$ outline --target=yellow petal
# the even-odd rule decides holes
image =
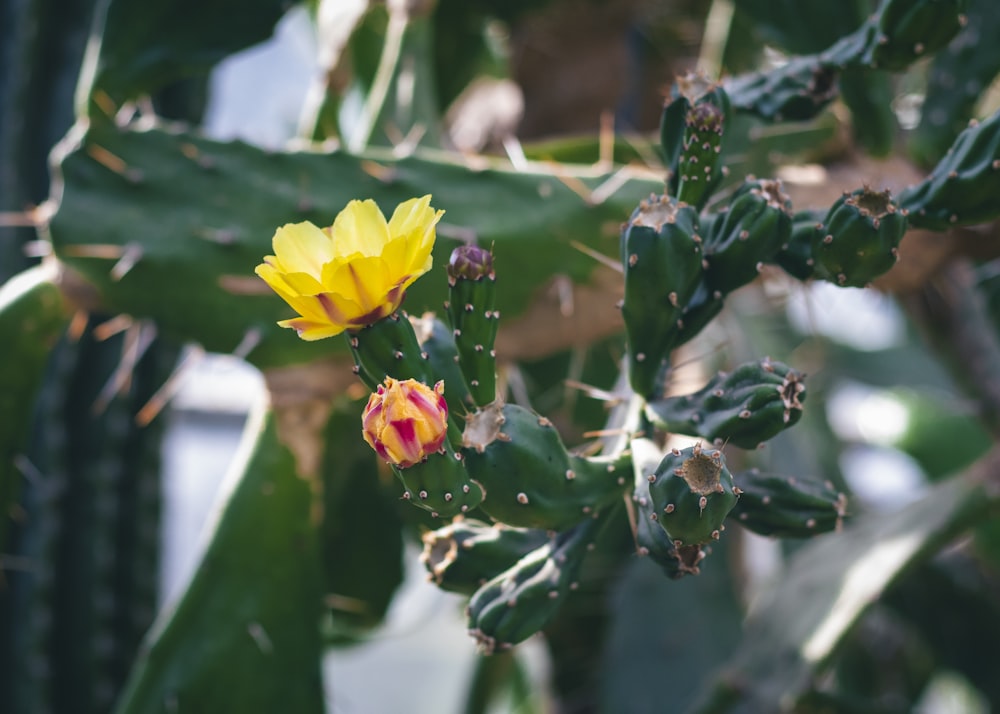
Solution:
[[[383,253],[383,257],[391,272],[398,279],[405,276],[411,282],[428,271],[432,266],[433,261],[432,256],[433,240],[422,244],[413,242],[404,236],[393,240],[387,245]]]
[[[344,327],[325,323],[319,323],[310,321],[303,318],[292,318],[294,319],[284,320],[277,323],[279,326],[296,330],[300,338],[307,341],[315,341],[321,339],[338,335],[344,331]]]
[[[284,272],[300,272],[319,276],[323,265],[333,259],[334,251],[330,237],[309,221],[295,224],[287,224],[277,229],[272,241],[275,254],[280,264],[275,267]]]
[[[444,211],[436,211],[429,206],[431,196],[427,195],[419,199],[408,200],[397,207],[389,223],[389,229],[394,244],[398,239],[404,242],[405,250],[395,247],[393,255],[399,255],[402,262],[406,267],[402,271],[408,274],[423,266],[433,247],[436,236],[435,228]]]
[[[337,216],[331,229],[334,251],[338,257],[359,253],[365,256],[378,256],[389,238],[388,228],[384,216],[374,201],[369,199],[364,201],[352,200]]]
[[[363,314],[373,311],[385,301],[388,294],[395,286],[396,279],[391,273],[385,261],[379,256],[364,257],[352,256],[349,260],[336,261],[325,266],[322,278],[323,285],[327,291],[355,303]]]
[[[286,272],[282,276],[286,284],[299,295],[308,296],[316,295],[324,291],[323,286],[318,278],[321,273],[316,276],[307,273],[297,272]]]

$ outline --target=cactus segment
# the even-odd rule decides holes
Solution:
[[[1000,217],[1000,203],[995,199],[1000,193],[1000,110],[983,122],[973,122],[961,133],[949,152],[922,183],[901,192],[898,203],[910,213],[910,221],[914,227],[943,231],[955,226],[983,223]]]
[[[641,395],[648,396],[656,391],[671,349],[675,348],[678,323],[702,276],[702,254],[696,209],[666,196],[651,196],[649,200],[640,203],[623,229],[621,241],[622,259],[625,275],[625,295],[622,309],[629,346],[629,379],[634,390]]]
[[[652,507],[649,519],[654,520],[673,542],[676,547],[701,545],[719,539],[724,528],[723,521],[737,502],[739,492],[727,467],[721,451],[706,449],[699,444],[682,450],[674,449],[665,456],[652,474],[648,474],[650,503]]]
[[[821,225],[812,234],[812,250],[815,261],[815,276],[843,286],[864,287],[877,277],[890,269],[898,259],[898,245],[908,226],[907,211],[894,202],[889,189],[877,193],[866,186],[851,193],[845,193],[830,209]]]
[[[669,170],[667,185],[669,194],[678,200],[701,209],[710,197],[724,176],[724,170],[719,162],[724,134],[730,122],[730,105],[726,93],[719,84],[710,82],[703,75],[691,73],[677,79],[661,116],[660,132],[661,144]]]
[[[576,580],[584,558],[596,539],[605,520],[590,517],[570,530],[558,534],[546,544],[526,555],[510,568],[492,578],[474,593],[467,608],[468,629],[482,653],[487,655],[508,649],[539,631],[554,617],[565,599],[576,587]]]
[[[125,690],[114,711],[118,714],[146,714],[184,707],[183,702],[195,703],[202,711],[291,711],[316,714],[324,710],[320,666],[322,647],[319,627],[323,591],[316,519],[310,517],[313,506],[309,483],[298,474],[292,453],[279,442],[274,414],[257,412],[248,422],[241,451],[242,461],[230,472],[226,499],[200,563],[181,599],[162,612],[132,670]]]
[[[541,547],[550,539],[550,535],[544,530],[511,528],[498,523],[492,525],[475,520],[456,517],[451,524],[439,529],[427,532],[422,536],[423,548],[420,558],[428,572],[428,579],[444,590],[470,595],[499,573],[508,569],[529,553]]]
[[[779,180],[759,180],[749,177],[734,194],[725,212],[717,216],[709,228],[706,224],[704,248],[707,286],[711,291],[726,294],[756,279],[762,263],[769,262],[790,239],[792,230],[791,203]]]
[[[734,480],[741,493],[740,498],[729,517],[754,533],[781,538],[804,538],[841,529],[847,508],[847,495],[835,489],[831,483],[774,476],[761,474],[756,468],[735,475]]]
[[[791,233],[788,241],[774,257],[774,262],[790,275],[800,280],[804,281],[813,277],[815,273],[815,260],[813,256],[814,234],[821,228],[825,212],[821,210],[808,209],[797,212],[793,215]]]
[[[18,466],[18,461],[26,446],[36,392],[40,388],[49,352],[68,322],[68,310],[60,291],[53,281],[53,265],[32,268],[9,280],[0,287],[0,356],[0,441],[0,554],[7,553],[9,518],[17,501],[23,476]]]
[[[967,22],[964,12],[967,4],[967,0],[884,0],[877,13],[868,23],[873,27],[872,39],[864,56],[865,63],[872,67],[896,71],[904,70],[916,61],[936,52],[947,45]]]
[[[746,449],[752,449],[797,423],[802,413],[802,402],[805,398],[805,386],[799,373],[786,365],[766,359],[745,363],[728,373],[720,372],[702,389],[690,395],[671,397],[647,404],[646,415],[656,426],[669,432],[701,437],[718,446],[729,444]]]
[[[837,82],[839,65],[820,56],[810,55],[793,58],[782,66],[769,71],[749,74],[730,79],[724,85],[732,106],[736,110],[750,113],[769,121],[804,121],[816,116],[838,95]]]
[[[481,504],[486,496],[482,485],[469,474],[461,454],[456,452],[448,440],[445,440],[442,452],[430,455],[426,460],[405,468],[391,467],[405,489],[402,498],[429,512],[435,517],[448,517],[469,512]]]
[[[412,325],[409,320],[397,313],[356,332],[346,334],[355,363],[355,371],[370,390],[375,391],[387,376],[400,380],[413,379],[429,385],[435,384],[438,379],[432,370],[426,355],[421,349]]]
[[[477,246],[460,246],[453,251],[448,266],[449,297],[447,307],[461,368],[474,403],[480,407],[496,400],[496,372],[494,344],[499,322],[499,312],[495,310],[496,280],[491,252]]]
[[[422,354],[426,355],[430,370],[437,380],[443,380],[446,386],[444,394],[452,421],[460,428],[463,422],[462,417],[472,408],[472,400],[459,364],[459,357],[452,330],[441,320],[432,313],[426,313],[418,318],[410,316],[409,320],[413,328]]]
[[[988,49],[982,38],[1000,37],[1000,4],[992,0],[971,0],[967,14],[968,22],[948,47],[935,54],[928,71],[924,105],[927,109],[921,113],[919,124],[910,136],[907,148],[916,161],[924,167],[934,166],[946,153],[974,115],[977,103],[984,89],[990,86],[1000,71],[1000,52]]]
[[[494,403],[469,416],[463,437],[463,453],[468,474],[483,486],[487,495],[480,508],[491,517],[508,526],[562,530],[579,522],[618,500],[627,488],[626,459],[586,458],[569,454],[555,428],[549,420],[517,405]]]
[[[678,546],[666,531],[658,525],[649,491],[650,483],[648,475],[654,473],[662,455],[654,443],[648,439],[636,438],[631,441],[631,449],[633,456],[634,490],[632,499],[635,513],[635,536],[637,555],[644,557],[649,557],[660,566],[665,575],[672,579],[679,579],[688,575],[699,575],[700,563],[708,554],[700,544]]]

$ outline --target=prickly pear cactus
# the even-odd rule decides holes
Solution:
[[[989,0],[880,0],[712,3],[710,18],[630,19],[654,44],[673,47],[676,28],[708,23],[697,71],[677,78],[646,137],[523,145],[514,137],[515,116],[468,120],[461,107],[520,105],[473,95],[515,86],[516,48],[531,46],[530,24],[563,4],[426,2],[310,3],[323,65],[300,116],[300,142],[270,149],[208,138],[196,121],[165,123],[166,107],[193,72],[200,84],[218,61],[267,37],[287,7],[280,2],[106,0],[81,26],[94,26],[76,92],[76,125],[52,153],[52,196],[36,208],[11,205],[31,192],[9,185],[23,170],[17,129],[38,113],[0,70],[0,192],[5,197],[0,227],[29,225],[38,233],[28,248],[46,261],[0,287],[0,709],[15,712],[276,711],[313,714],[329,710],[319,669],[325,647],[358,643],[378,628],[398,593],[408,538],[419,542],[429,582],[467,598],[466,627],[481,655],[499,654],[485,688],[513,696],[529,685],[506,670],[520,643],[542,632],[552,655],[554,687],[565,711],[662,711],[666,691],[672,708],[707,714],[850,709],[869,699],[917,710],[916,694],[850,682],[850,649],[837,647],[873,601],[893,608],[893,588],[962,533],[990,556],[990,521],[1000,509],[994,455],[886,519],[850,502],[822,407],[839,372],[821,361],[839,352],[788,327],[778,302],[821,287],[897,289],[910,316],[945,354],[975,407],[954,418],[983,419],[989,443],[1000,422],[1000,357],[988,265],[963,269],[955,256],[994,257],[993,226],[955,232],[1000,219],[1000,115],[989,92],[1000,58],[989,33],[999,17]],[[159,431],[142,428],[173,386],[166,373],[180,343],[238,355],[265,372],[269,402],[256,412],[191,583],[136,643],[152,616]],[[802,547],[770,591],[758,582],[742,645],[736,631],[706,634],[698,617],[738,623],[751,586],[750,534],[797,539],[834,532]],[[17,62],[30,60],[43,3],[0,1]],[[928,170],[906,185],[857,156],[906,150]],[[675,627],[654,648],[620,640],[628,619],[659,622]],[[958,671],[989,693],[989,680],[964,658],[943,647],[929,669]],[[994,612],[988,589],[957,575],[948,588]],[[506,154],[450,151],[469,130]],[[935,633],[925,622],[907,621],[912,641]],[[719,677],[684,668],[705,661],[724,666]],[[717,616],[719,587],[731,589],[726,619]],[[956,436],[954,463],[975,463]],[[491,711],[480,690],[465,711]],[[906,112],[927,86],[920,120]],[[898,273],[923,271],[905,292]]]

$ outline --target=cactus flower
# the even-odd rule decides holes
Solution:
[[[358,330],[390,315],[399,307],[410,284],[431,268],[437,223],[444,211],[434,211],[429,195],[399,204],[388,222],[373,200],[351,201],[337,216],[332,226],[322,229],[309,222],[287,224],[277,229],[272,241],[274,255],[266,256],[255,272],[298,313],[298,317],[278,322],[280,326],[295,329],[301,338],[311,341],[333,336],[347,330]]]
[[[444,381],[438,381],[433,389],[413,379],[400,381],[388,376],[385,381],[369,399],[362,416],[363,435],[368,444],[386,461],[400,468],[406,468],[420,462],[443,447],[448,427],[448,410],[444,395]]]

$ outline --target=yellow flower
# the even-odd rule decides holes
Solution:
[[[444,382],[438,381],[433,389],[413,379],[399,381],[387,376],[383,385],[379,385],[377,391],[371,395],[362,416],[363,435],[365,440],[384,460],[401,468],[405,468],[420,462],[431,454],[439,451],[443,445],[448,427],[448,408],[443,396]]]
[[[277,229],[272,242],[275,255],[266,256],[255,272],[298,313],[298,317],[278,322],[280,326],[295,329],[303,340],[315,340],[362,328],[390,315],[399,307],[410,284],[431,268],[436,225],[444,211],[434,211],[427,196],[406,201],[398,206],[388,222],[373,200],[352,201],[339,213],[331,227],[322,229],[309,222],[285,225]]]

